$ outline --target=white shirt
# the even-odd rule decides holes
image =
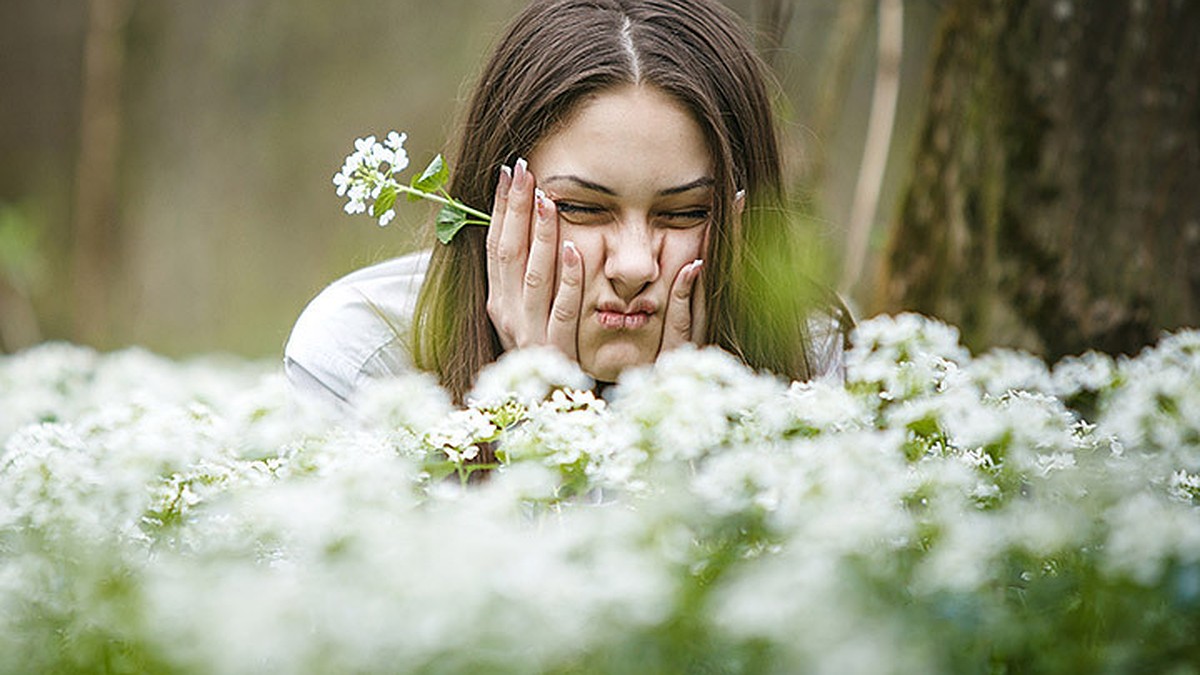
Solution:
[[[386,261],[355,271],[329,285],[308,304],[295,323],[284,350],[284,369],[293,389],[305,397],[348,404],[356,390],[369,380],[396,375],[412,369],[409,343],[411,322],[419,290],[429,264],[430,251],[422,251]],[[814,379],[843,382],[845,341],[840,323],[827,313],[816,313],[809,321],[810,338],[809,357]]]
[[[368,380],[400,374],[411,369],[409,334],[417,296],[429,263],[430,251],[422,251],[375,264],[348,274],[327,287],[308,304],[296,321],[284,350],[284,369],[293,389],[305,396],[348,403],[354,392]]]

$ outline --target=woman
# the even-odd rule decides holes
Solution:
[[[362,380],[405,368],[409,351],[416,366],[434,373],[460,403],[478,371],[507,350],[542,344],[555,345],[600,382],[613,381],[624,368],[652,362],[662,352],[687,342],[719,345],[752,365],[795,379],[839,375],[848,314],[834,296],[817,289],[795,271],[797,242],[784,214],[780,161],[763,68],[735,14],[714,0],[535,0],[513,21],[484,70],[471,98],[449,192],[476,209],[492,206],[492,226],[462,230],[450,245],[435,247],[430,259],[409,256],[356,273],[325,290],[300,317],[285,353],[289,376],[299,387],[347,399]],[[411,297],[418,279],[424,279],[414,308]],[[402,338],[411,311],[411,344]]]

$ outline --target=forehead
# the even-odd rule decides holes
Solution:
[[[655,86],[626,85],[603,92],[584,100],[570,116],[537,144],[529,158],[531,168],[540,179],[561,175],[572,175],[609,187],[619,194],[635,194],[658,191],[713,176],[712,157],[702,130],[688,111],[677,101]]]

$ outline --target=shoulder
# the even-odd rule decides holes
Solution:
[[[430,252],[422,251],[378,263],[351,273],[329,285],[307,304],[294,325],[284,350],[285,371],[294,388],[303,393],[343,401],[348,400],[364,379],[399,373],[409,368],[408,335],[417,296],[428,266]]]

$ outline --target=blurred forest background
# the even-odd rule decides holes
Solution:
[[[357,135],[406,130],[412,164],[421,166],[451,142],[460,107],[492,42],[524,0],[444,0],[436,4],[411,0],[4,0],[0,5],[0,241],[3,274],[2,346],[10,352],[39,339],[67,339],[108,349],[136,343],[170,355],[223,350],[256,357],[279,354],[293,320],[313,294],[345,271],[432,243],[425,204],[409,205],[386,229],[344,214],[330,182]],[[820,211],[830,246],[841,237],[861,156],[875,69],[875,2],[769,2],[742,0],[728,3],[757,28],[786,98],[781,104],[794,179],[809,174],[822,184]],[[905,24],[906,52],[898,147],[912,141],[936,4],[923,0],[913,3]],[[895,201],[905,150],[896,153],[886,199]]]
[[[443,0],[436,5],[410,0],[4,0],[0,5],[0,349],[11,352],[46,339],[65,339],[106,349],[138,344],[172,356],[221,350],[259,358],[279,355],[294,318],[317,291],[346,271],[432,243],[428,208],[406,208],[386,230],[344,214],[329,182],[356,136],[402,129],[415,166],[448,147],[464,97],[492,41],[523,0]],[[1127,352],[1155,338],[1158,330],[1197,323],[1200,249],[1200,124],[1197,2],[1160,0],[1084,3],[1065,0],[843,0],[727,0],[752,26],[780,84],[779,104],[792,186],[805,197],[816,246],[830,254],[819,274],[845,294],[860,315],[911,307],[962,325],[970,347],[1010,344],[1053,356],[1092,346]]]

